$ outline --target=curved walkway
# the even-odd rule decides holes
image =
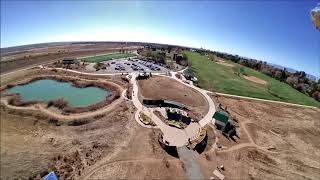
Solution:
[[[132,73],[131,82],[133,86],[133,90],[132,101],[135,106],[137,109],[136,114],[135,116],[137,121],[140,121],[138,117],[138,120],[137,118],[140,113],[141,112],[150,117],[157,126],[162,132],[164,141],[166,141],[172,146],[178,146],[178,147],[186,145],[188,141],[188,137],[184,130],[172,127],[166,124],[154,114],[152,110],[143,106],[139,100],[138,97],[138,87],[137,83],[136,78],[138,74],[136,73]]]
[[[169,78],[172,78],[185,85],[198,91],[199,92],[204,96],[208,103],[209,107],[209,109],[207,113],[204,118],[202,118],[199,122],[200,126],[203,127],[207,124],[211,122],[212,121],[212,117],[213,115],[216,111],[215,105],[213,101],[209,95],[208,95],[206,90],[200,88],[193,85],[188,84],[183,82],[183,80],[179,79],[175,76],[178,73],[176,72],[172,72],[172,76]]]
[[[136,121],[140,124],[141,123],[138,117],[139,113],[141,112],[145,114],[150,117],[157,126],[162,132],[164,141],[166,142],[171,146],[175,146],[179,147],[183,146],[187,144],[189,139],[194,137],[199,132],[200,128],[205,126],[207,124],[212,121],[212,115],[215,111],[215,107],[213,102],[211,98],[203,91],[200,92],[199,90],[192,86],[189,86],[196,89],[197,90],[206,97],[207,100],[209,105],[209,110],[206,116],[198,123],[192,123],[185,129],[180,129],[173,127],[170,126],[166,124],[154,114],[152,109],[151,108],[147,108],[142,105],[138,98],[138,87],[137,83],[136,78],[138,75],[138,73],[131,73],[131,82],[133,86],[133,90],[132,101],[136,108],[138,109],[135,116],[136,117]],[[174,77],[169,77],[176,80],[175,75]],[[182,83],[184,82],[180,81],[178,81]],[[171,73],[174,74],[176,73]]]

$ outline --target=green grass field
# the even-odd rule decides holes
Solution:
[[[249,76],[254,76],[266,81],[270,86],[270,93],[268,90],[267,85],[258,84],[254,82],[247,80],[242,77],[235,74],[233,68],[224,65],[218,64],[208,59],[208,57],[200,55],[199,53],[189,52],[185,52],[188,58],[191,63],[192,70],[195,74],[198,79],[200,86],[205,89],[218,92],[229,94],[252,97],[273,100],[293,103],[320,107],[320,103],[312,98],[294,89],[287,84],[279,81],[262,73],[246,67],[244,67],[244,72]],[[231,64],[241,66],[230,61],[225,61]]]
[[[126,53],[113,53],[111,54],[101,55],[88,57],[81,59],[83,61],[92,63],[96,63],[104,61],[106,61],[114,59],[124,58],[136,56],[134,54]]]

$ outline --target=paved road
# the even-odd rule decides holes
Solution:
[[[192,180],[202,180],[204,179],[204,175],[202,174],[201,169],[197,161],[195,160],[196,152],[192,150],[190,150],[184,146],[185,147],[181,147],[177,148],[180,160],[183,162],[186,170],[186,173],[187,179]]]

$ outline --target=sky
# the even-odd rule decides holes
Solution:
[[[257,0],[245,1],[163,1],[109,1],[105,0],[95,1],[64,1],[60,0],[54,1],[16,1],[1,1],[1,47],[47,42],[70,41],[135,41],[173,44],[219,51],[257,59],[304,71],[320,78],[320,32],[313,26],[310,15],[310,10],[315,7],[318,1],[314,0],[277,0],[261,1]]]

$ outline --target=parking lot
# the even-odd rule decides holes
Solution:
[[[118,60],[113,60],[102,62],[105,66],[99,70],[97,72],[95,68],[94,69],[94,64],[90,64],[85,68],[89,71],[94,71],[98,73],[124,73],[137,71],[140,72],[145,72],[150,73],[148,72],[157,73],[165,73],[169,71],[168,69],[158,64],[141,60],[139,59],[116,59]]]

